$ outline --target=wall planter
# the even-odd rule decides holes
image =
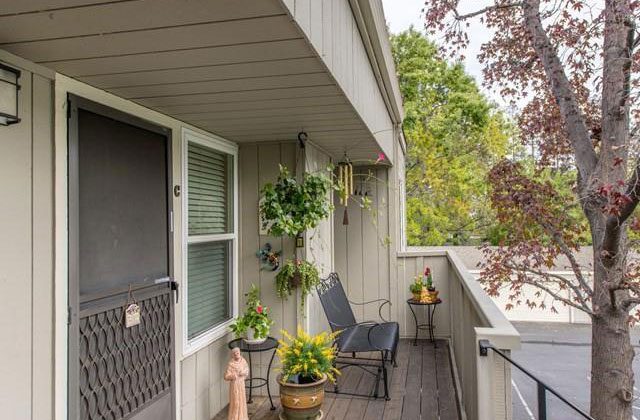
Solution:
[[[280,298],[285,299],[293,293],[293,291],[299,288],[301,292],[301,307],[304,308],[306,297],[320,281],[319,272],[317,268],[313,263],[304,260],[296,259],[288,260],[276,276],[276,287],[277,293]]]

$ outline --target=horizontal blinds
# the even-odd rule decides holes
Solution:
[[[233,205],[233,180],[232,176],[233,170],[233,161],[232,156],[193,142],[188,142],[188,229],[189,235],[205,235],[229,233],[233,231],[232,211]]]
[[[229,266],[230,240],[204,243],[188,244],[188,338],[190,339],[218,324],[230,319],[229,298]]]

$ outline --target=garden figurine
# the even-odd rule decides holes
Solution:
[[[231,357],[226,369],[224,376],[224,380],[230,382],[229,389],[229,399],[228,420],[248,420],[248,414],[245,390],[245,380],[249,374],[249,367],[246,361],[242,356],[239,348],[236,347],[231,350]]]

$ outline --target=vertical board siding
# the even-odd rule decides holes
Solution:
[[[44,419],[52,417],[53,397],[53,371],[52,367],[53,353],[53,269],[54,265],[53,228],[53,157],[54,153],[53,142],[53,94],[51,81],[34,73],[33,78],[33,170],[32,180],[33,190],[33,284],[32,298],[33,306],[32,393],[32,400],[33,419]]]
[[[321,221],[318,226],[314,229],[305,233],[305,258],[309,261],[313,262],[317,265],[321,278],[323,278],[333,271],[333,251],[334,247],[333,242],[333,216],[331,215],[326,219]],[[307,313],[308,319],[307,324],[311,333],[315,334],[330,329],[316,293],[312,293],[307,299],[308,308]],[[324,173],[325,175],[330,176],[326,169],[331,162],[330,157],[312,144],[308,143],[305,148],[305,166],[306,172],[315,174]],[[333,193],[329,192],[329,200],[332,200]]]
[[[390,284],[390,247],[396,247],[394,242],[389,243],[389,191],[392,187],[387,180],[390,169],[380,167],[362,168],[355,167],[354,172],[354,184],[358,187],[365,179],[372,202],[371,209],[364,209],[358,204],[360,197],[352,196],[347,206],[348,225],[342,225],[345,207],[339,203],[339,197],[334,195],[335,210],[334,214],[335,270],[339,275],[350,300],[360,302],[382,298],[387,300],[390,296],[390,287],[396,287]],[[374,304],[360,306],[353,306],[357,320],[378,319],[378,306]],[[386,307],[384,314],[389,317],[389,311]]]
[[[269,242],[276,251],[282,250],[281,263],[294,257],[295,251],[294,240],[290,238],[274,237],[266,235],[259,235],[258,217],[258,205],[260,197],[260,191],[267,182],[275,182],[279,174],[279,164],[286,165],[291,174],[296,172],[296,147],[294,143],[270,143],[266,144],[241,146],[239,152],[241,159],[239,170],[245,178],[241,181],[240,188],[243,192],[241,205],[243,210],[240,222],[244,229],[241,254],[243,257],[239,262],[243,274],[240,279],[245,294],[253,283],[260,287],[262,303],[270,308],[272,318],[274,322],[271,331],[272,336],[280,339],[280,332],[283,328],[293,332],[296,327],[296,296],[291,296],[284,300],[280,299],[276,294],[275,277],[277,272],[259,269],[261,265],[256,255],[257,251]],[[256,376],[266,377],[270,354],[254,354],[253,364]],[[272,389],[277,389],[275,369],[270,380]],[[245,150],[249,153],[250,159],[241,160]],[[256,395],[266,394],[266,389],[257,390]],[[242,296],[240,311],[244,310],[244,296]]]
[[[296,296],[294,295],[285,301],[282,301],[282,327],[277,329],[272,329],[272,334],[279,334],[281,328],[291,332],[296,331],[298,323],[297,317],[298,313]],[[296,169],[296,163],[298,150],[296,143],[282,143],[280,146],[280,162],[295,173]],[[292,258],[296,253],[295,241],[288,238],[282,238],[282,258]],[[272,382],[272,390],[278,388],[273,388],[274,384]]]
[[[21,123],[3,128],[0,133],[0,185],[4,197],[10,197],[0,207],[0,223],[3,239],[0,243],[0,282],[3,286],[3,295],[9,297],[0,307],[0,327],[4,341],[3,356],[0,362],[0,376],[14,379],[0,383],[0,405],[8,418],[19,419],[31,418],[31,383],[32,369],[30,355],[32,348],[32,235],[32,181],[31,177],[32,151],[31,73],[23,72],[21,77],[20,108]]]
[[[0,405],[4,417],[16,420],[53,417],[53,173],[53,123],[52,84],[51,80],[21,68],[19,103],[21,123],[1,128],[0,133],[0,187],[4,198],[0,207],[0,229],[2,236],[0,243],[0,282],[4,296],[8,297],[0,308],[0,331],[4,340],[2,346],[4,352],[0,365],[0,376],[8,379],[0,382]]]
[[[22,69],[19,101],[21,123],[0,129],[0,186],[5,199],[0,207],[0,229],[3,233],[3,239],[0,243],[0,283],[6,296],[12,297],[5,301],[0,310],[0,329],[7,342],[3,342],[4,356],[0,362],[0,375],[11,380],[0,383],[0,404],[6,417],[14,419],[51,418],[53,405],[53,182],[53,136],[52,87],[51,80]]]

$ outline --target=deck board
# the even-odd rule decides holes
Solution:
[[[390,400],[356,397],[326,393],[323,406],[324,420],[427,420],[431,419],[450,420],[460,420],[459,416],[453,379],[448,345],[446,341],[439,340],[436,346],[425,340],[419,340],[418,345],[413,347],[411,340],[402,340],[399,346],[397,358],[397,367],[389,369]],[[373,376],[365,373],[360,368],[347,368],[339,378],[340,391],[364,393],[372,392],[374,384]],[[263,397],[254,397],[254,403],[249,405],[250,420],[277,420],[280,409],[271,412],[269,402]],[[227,414],[226,408],[216,416],[214,420],[226,420]],[[274,397],[274,404],[279,407],[279,399]],[[382,383],[378,392],[383,393]],[[328,385],[326,389],[333,389],[333,385]]]

